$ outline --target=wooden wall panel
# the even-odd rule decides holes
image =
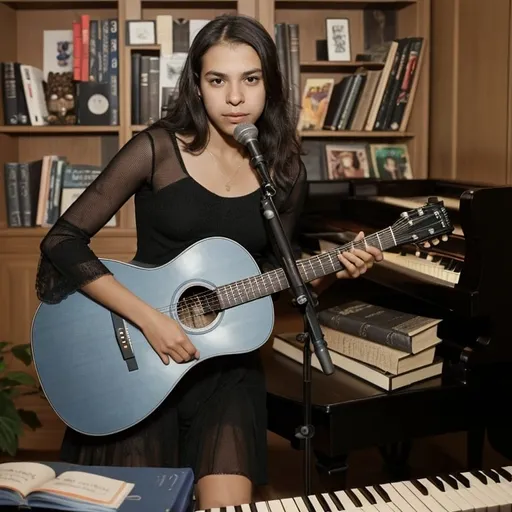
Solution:
[[[433,0],[433,50],[432,55],[430,177],[502,184],[507,183],[509,106],[508,102],[510,58],[509,49],[511,0],[493,0],[492,9],[482,0]]]

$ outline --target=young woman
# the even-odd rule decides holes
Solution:
[[[263,27],[251,18],[227,15],[214,19],[195,38],[182,74],[176,106],[169,116],[136,135],[123,147],[94,182],[61,217],[42,241],[37,290],[40,300],[54,304],[78,289],[138,326],[165,364],[179,363],[200,356],[178,323],[140,300],[110,274],[89,247],[90,240],[131,196],[135,195],[137,234],[136,263],[155,267],[167,263],[193,243],[209,236],[223,236],[236,240],[252,253],[263,269],[276,264],[265,223],[260,211],[259,177],[251,167],[247,153],[232,137],[237,123],[253,123],[258,127],[260,144],[266,156],[278,190],[275,200],[288,236],[292,239],[305,194],[306,174],[299,156],[299,146],[281,81],[275,44]],[[252,485],[266,484],[266,392],[259,352],[214,358],[194,366],[156,412],[135,427],[107,438],[87,437],[68,429],[62,447],[62,459],[83,464],[192,467],[195,473],[200,509],[252,502]],[[338,277],[356,277],[383,256],[376,249],[368,248],[368,252],[357,251],[339,256],[346,268]]]

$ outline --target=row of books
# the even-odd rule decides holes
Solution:
[[[178,81],[187,57],[190,46],[197,34],[209,20],[176,18],[168,14],[156,16],[156,41],[160,48],[158,55],[152,55],[139,50],[131,52],[131,120],[134,125],[148,125],[165,116],[167,110],[174,99],[177,92]]]
[[[381,70],[370,70],[362,66],[354,73],[346,75],[337,84],[332,77],[307,79],[302,96],[299,130],[318,130],[393,131],[404,132],[407,128],[418,83],[423,53],[423,37],[411,37],[390,41]]]
[[[318,313],[318,319],[323,331],[333,365],[386,391],[392,391],[442,374],[443,360],[436,355],[436,349],[441,341],[437,334],[437,327],[441,320],[403,312],[358,300],[353,300],[340,305],[323,310]],[[274,350],[300,363],[303,361],[302,345],[296,341],[294,332],[275,335],[273,342]],[[312,366],[317,369],[321,369],[318,359],[312,354]]]
[[[12,61],[2,62],[0,68],[0,86],[2,90],[3,125],[25,125],[42,126],[50,124],[119,125],[119,98],[118,20],[116,18],[103,20],[91,20],[89,15],[80,15],[80,21],[72,21],[72,30],[44,30],[42,45],[42,68],[29,63]],[[102,98],[102,104],[91,107],[89,98]],[[100,115],[95,111],[102,111]]]
[[[42,159],[26,163],[16,162],[5,162],[4,167],[4,185],[7,213],[7,219],[8,227],[17,228],[42,226],[40,227],[51,227],[62,214],[99,175],[102,170],[100,166],[80,164],[71,164],[65,157],[54,155],[45,155]],[[106,225],[111,227],[116,225],[116,220],[114,216]]]

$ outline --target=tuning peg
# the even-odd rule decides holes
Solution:
[[[418,249],[415,253],[415,256],[419,258],[421,255],[420,251]]]
[[[443,242],[446,242],[448,239],[448,234],[447,236],[446,234],[441,237],[441,238]]]
[[[437,238],[436,238],[432,240],[433,245],[438,245],[440,242],[441,241]]]
[[[427,241],[428,242],[424,242],[423,245],[425,248],[430,248],[431,246],[429,242]]]

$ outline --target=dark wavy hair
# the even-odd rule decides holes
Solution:
[[[203,104],[197,93],[201,72],[203,55],[213,46],[220,43],[237,43],[250,45],[257,53],[261,61],[263,78],[266,91],[266,103],[263,111],[256,124],[259,131],[259,142],[269,167],[273,171],[276,184],[280,189],[288,189],[292,181],[296,178],[297,160],[300,154],[300,145],[297,135],[293,110],[290,106],[287,90],[280,70],[276,47],[270,35],[258,21],[246,16],[225,14],[215,18],[203,27],[196,36],[189,50],[187,58],[178,83],[178,96],[173,100],[170,112],[159,122],[166,128],[178,134],[184,134],[194,136],[186,148],[189,152],[196,152],[204,149],[208,142],[208,118]]]

